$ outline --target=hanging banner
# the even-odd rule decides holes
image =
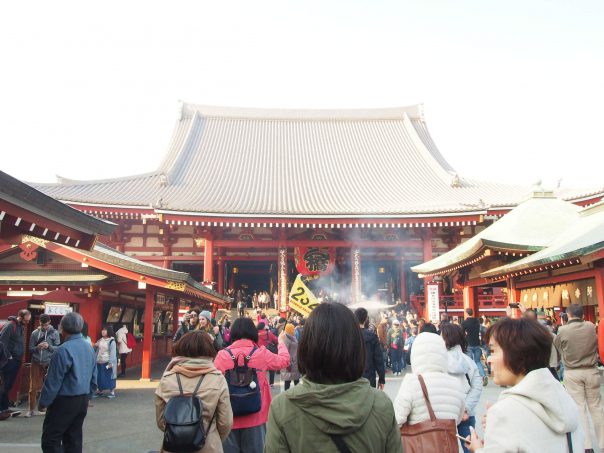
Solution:
[[[294,247],[294,257],[297,270],[301,275],[316,275],[320,274],[325,275],[330,274],[335,265],[336,249],[333,247]]]
[[[427,310],[428,318],[431,323],[437,323],[439,320],[439,289],[438,284],[427,284],[427,301],[426,306]]]
[[[314,295],[305,284],[302,279],[302,275],[300,273],[294,282],[289,295],[289,307],[305,316],[309,316],[313,309],[320,304]]]

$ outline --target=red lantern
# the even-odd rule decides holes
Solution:
[[[295,263],[297,271],[303,275],[326,275],[332,272],[335,263],[336,249],[332,247],[295,247],[294,252]]]

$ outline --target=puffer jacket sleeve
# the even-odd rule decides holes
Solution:
[[[474,361],[464,354],[464,360],[469,363],[471,370],[468,374],[470,381],[470,389],[465,399],[465,407],[469,415],[471,416],[475,415],[475,410],[481,396],[483,388],[483,382],[476,364]]]
[[[233,424],[233,416],[228,389],[225,380],[224,382],[224,386],[219,397],[216,409],[216,422],[217,430],[220,436],[221,440],[224,440],[230,432]]]
[[[393,405],[395,413],[396,421],[399,426],[407,422],[411,410],[413,398],[412,390],[413,384],[411,375],[407,373],[399,389]]]

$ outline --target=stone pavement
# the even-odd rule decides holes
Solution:
[[[140,367],[130,369],[125,379],[120,379],[116,390],[117,398],[112,400],[101,398],[93,400],[94,407],[90,407],[84,425],[84,453],[104,452],[109,453],[146,453],[152,451],[158,451],[162,440],[162,433],[156,428],[154,401],[154,390],[168,361],[163,360],[153,364],[152,373],[152,382],[139,382]],[[29,419],[15,418],[0,422],[0,453],[21,453],[40,452],[40,440],[43,417],[33,417]],[[477,416],[477,431],[482,434],[480,423],[485,407],[485,402],[496,402],[502,389],[489,382],[482,395]],[[388,374],[385,390],[391,399],[395,398],[404,376],[392,376]],[[282,385],[277,374],[273,397],[282,391]]]

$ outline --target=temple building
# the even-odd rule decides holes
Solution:
[[[311,284],[313,291],[344,302],[357,302],[370,297],[391,303],[399,299],[410,302],[418,311],[424,311],[424,281],[409,269],[443,254],[476,235],[520,203],[530,191],[530,187],[493,182],[498,156],[485,154],[485,180],[467,179],[453,169],[437,148],[428,131],[421,105],[398,108],[358,110],[282,110],[227,108],[182,104],[167,153],[157,170],[144,174],[91,181],[60,178],[57,184],[35,184],[37,189],[90,215],[117,223],[116,231],[99,239],[127,256],[171,270],[188,272],[198,281],[222,294],[242,295],[263,291],[275,296],[277,309],[287,310],[289,288],[302,266],[323,270]],[[590,191],[559,190],[556,196],[578,206],[594,204],[603,198],[604,186]],[[451,309],[461,310],[463,303],[455,294],[451,281],[444,290],[452,300]],[[493,292],[482,294],[481,303],[492,305],[497,297]]]
[[[140,261],[98,242],[100,236],[109,237],[118,226],[114,223],[92,217],[48,196],[0,171],[0,321],[16,315],[19,310],[28,309],[32,314],[32,319],[25,329],[26,343],[32,330],[38,326],[40,314],[47,313],[56,329],[62,316],[71,311],[79,312],[87,323],[90,336],[94,341],[99,337],[102,326],[109,325],[116,327],[127,326],[138,340],[128,360],[128,366],[142,364],[141,377],[149,380],[152,359],[171,355],[172,335],[177,329],[181,307],[199,306],[214,312],[228,304],[228,299],[196,281],[186,273],[164,268]],[[18,401],[29,393],[29,368],[23,366],[19,373],[13,390],[9,396],[11,401]],[[29,361],[29,352],[25,352],[25,363]]]
[[[504,315],[509,304],[521,303],[525,309],[534,309],[540,318],[550,317],[555,323],[560,323],[560,313],[571,304],[583,305],[585,318],[597,324],[604,314],[604,202],[583,208],[555,198],[552,192],[537,192],[498,221],[454,249],[436,258],[413,268],[422,277],[432,278],[431,286],[438,286],[445,278],[453,282],[458,294],[462,294],[463,308],[471,308],[481,316]],[[480,295],[488,292],[501,295],[493,304],[481,303]],[[600,322],[599,337],[600,354],[604,357],[604,327]]]

